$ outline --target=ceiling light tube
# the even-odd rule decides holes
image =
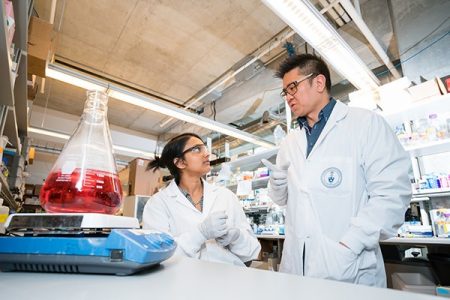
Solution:
[[[54,137],[66,140],[70,139],[70,135],[62,133],[34,127],[28,127],[28,132],[31,133],[41,134],[42,135]],[[154,154],[149,152],[147,152],[140,150],[118,145],[113,145],[113,149],[117,151],[124,152],[128,152],[126,153],[132,154],[134,154],[130,156],[142,156],[145,158],[154,158]]]
[[[96,90],[105,92],[108,87],[108,83],[100,81],[95,78],[75,71],[55,64],[50,64],[46,70],[46,77],[48,77],[88,90]]]
[[[262,0],[266,5],[283,20],[322,56],[328,63],[332,65],[334,70],[353,84],[358,89],[375,89],[380,85],[379,81],[371,71],[348,45],[337,32],[311,3],[307,0]]]
[[[147,97],[135,94],[131,94],[129,91],[114,87],[110,88],[109,95],[114,98],[128,103],[134,105],[166,115],[198,126],[230,136],[267,148],[273,148],[275,145],[251,134],[242,131],[216,121],[211,120],[202,116],[191,113],[178,108],[171,107],[165,104],[154,101],[150,101]]]
[[[185,111],[182,109],[170,106],[146,95],[124,89],[116,85],[107,83],[106,81],[101,81],[95,78],[58,65],[50,64],[47,71],[48,77],[87,89],[92,89],[96,90],[107,91],[109,96],[118,100],[150,110],[205,128],[214,131],[230,136],[267,148],[273,148],[275,145],[255,135],[250,134],[221,123],[196,114]]]

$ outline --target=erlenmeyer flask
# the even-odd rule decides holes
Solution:
[[[122,200],[122,189],[117,173],[115,162],[112,151],[112,145],[109,127],[107,120],[107,107],[108,97],[104,92],[94,91],[88,91],[83,113],[77,128],[63,149],[46,180],[40,194],[41,205],[47,212],[68,213],[78,213],[83,212],[94,213],[115,214],[120,208]]]

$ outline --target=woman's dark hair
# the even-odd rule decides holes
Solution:
[[[180,179],[180,172],[178,168],[174,163],[174,158],[183,158],[183,151],[186,144],[188,140],[192,137],[202,140],[197,134],[193,133],[184,133],[171,139],[164,147],[160,157],[154,157],[156,158],[147,165],[147,170],[155,170],[161,168],[167,168],[175,179],[178,185]]]

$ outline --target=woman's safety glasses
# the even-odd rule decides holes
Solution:
[[[202,144],[197,144],[187,149],[182,152],[182,155],[184,155],[189,152],[192,153],[196,154],[205,153],[207,152],[207,148],[206,145]]]

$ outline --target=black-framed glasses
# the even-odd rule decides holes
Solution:
[[[187,149],[182,152],[182,155],[184,155],[189,152],[196,154],[202,153],[206,153],[207,151],[207,146],[204,144],[197,144]]]
[[[297,88],[300,83],[308,79],[314,75],[318,75],[315,73],[310,73],[301,79],[296,81],[292,82],[285,87],[287,88],[282,89],[281,93],[280,94],[282,98],[286,98],[286,97],[288,94],[292,96],[297,92]]]

